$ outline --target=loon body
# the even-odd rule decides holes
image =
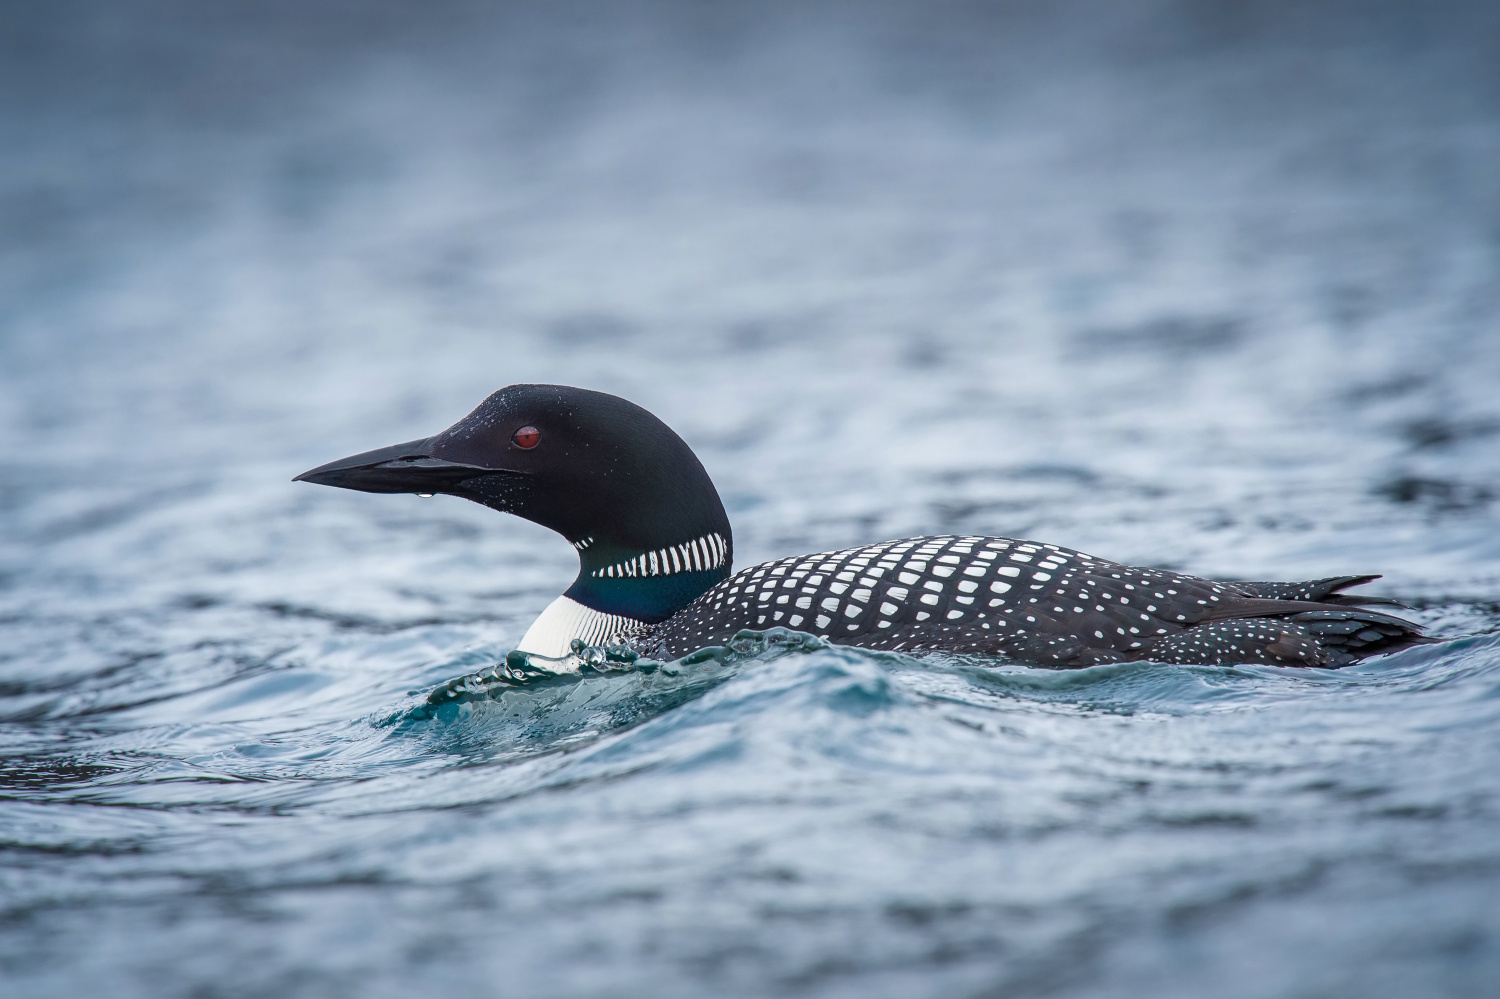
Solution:
[[[792,628],[838,643],[874,649],[994,654],[1040,665],[1071,668],[1125,660],[1194,664],[1246,663],[1330,667],[1427,641],[1412,623],[1365,606],[1393,601],[1341,592],[1377,576],[1338,576],[1304,583],[1218,582],[1157,569],[1126,566],[1050,544],[986,536],[923,537],[777,560],[732,573],[733,535],[717,491],[687,444],[651,413],[616,396],[564,386],[514,385],[493,394],[466,418],[434,437],[352,456],[308,471],[296,479],[364,491],[456,495],[533,521],[563,534],[580,553],[580,574],[527,631],[518,648],[530,654],[563,660],[577,639],[589,645],[626,644],[654,658],[674,658],[708,645],[722,645],[742,629]]]

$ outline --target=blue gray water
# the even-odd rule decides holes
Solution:
[[[12,3],[0,15],[0,989],[7,996],[764,996],[1393,997],[1494,995],[1500,975],[1500,16],[1492,4],[1248,3],[401,5]],[[697,449],[731,511],[739,563],[923,533],[998,533],[1219,577],[1288,579],[1371,571],[1444,641],[1337,672],[1135,665],[1057,673],[989,660],[770,647],[700,664],[598,674],[413,714],[435,685],[498,661],[575,571],[572,549],[545,530],[453,499],[361,495],[289,482],[313,464],[447,427],[496,387],[526,379],[619,392],[657,412]]]

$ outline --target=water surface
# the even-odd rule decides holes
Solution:
[[[261,5],[239,12],[167,3],[50,5],[0,17],[0,965],[8,995],[271,996],[497,995],[1120,996],[1485,996],[1500,976],[1500,185],[1500,22],[1488,4],[1072,4],[479,6]],[[572,549],[545,530],[456,500],[353,494],[288,481],[315,463],[441,430],[500,385],[535,379],[618,392],[657,412],[695,447],[726,499],[740,563],[926,533],[1003,533],[1223,578],[1276,579],[1371,571],[1444,641],[1339,671],[1126,665],[1059,673],[981,659],[778,648],[666,669],[596,673],[421,712],[430,689],[499,661],[577,568]]]

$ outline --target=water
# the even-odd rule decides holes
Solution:
[[[1500,975],[1500,404],[1500,23],[1490,4],[1327,4],[745,5],[260,5],[241,11],[165,3],[17,6],[0,16],[0,965],[7,996],[761,995],[856,996],[1490,996]],[[438,431],[504,383],[553,380],[619,392],[657,412],[695,447],[726,498],[740,563],[929,532],[1003,533],[1220,577],[1291,579],[1371,570],[1445,641],[1341,671],[1115,666],[1059,674],[991,661],[781,648],[654,671],[617,670],[421,711],[432,688],[499,661],[575,570],[573,552],[546,530],[450,499],[359,495],[288,482],[315,463]]]

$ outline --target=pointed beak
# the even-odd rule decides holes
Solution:
[[[433,437],[361,453],[327,463],[296,476],[293,481],[301,481],[375,493],[432,493],[445,492],[463,481],[480,476],[514,471],[453,462],[432,456]]]

